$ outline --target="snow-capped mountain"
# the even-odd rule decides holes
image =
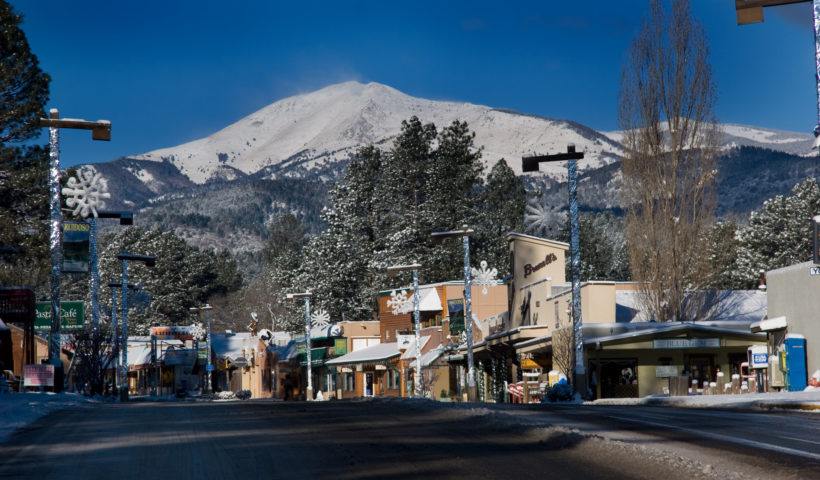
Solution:
[[[412,97],[379,83],[347,82],[278,101],[207,137],[189,143],[89,166],[106,177],[112,197],[108,207],[133,209],[139,226],[171,229],[194,245],[209,248],[229,248],[235,252],[252,252],[261,249],[270,222],[283,213],[297,213],[313,233],[323,229],[319,214],[326,203],[327,182],[342,178],[347,160],[361,147],[372,143],[387,151],[400,131],[402,122],[415,115],[423,122],[433,122],[440,129],[456,120],[465,121],[475,134],[475,148],[483,147],[483,160],[489,168],[501,157],[520,174],[522,156],[532,153],[550,154],[564,152],[570,142],[586,154],[579,166],[583,177],[578,199],[586,209],[599,210],[620,207],[619,163],[622,152],[620,132],[602,133],[572,121],[553,119],[467,103],[436,101]],[[808,176],[820,177],[812,135],[730,124],[722,125],[726,152],[721,161],[719,214],[743,215],[773,195],[786,194],[792,186]],[[528,174],[527,187],[543,191],[557,208],[566,203],[564,164],[541,164],[541,174]]]
[[[476,134],[476,147],[484,146],[483,159],[491,167],[499,158],[506,158],[511,166],[520,171],[520,158],[527,153],[564,152],[568,143],[575,143],[577,149],[587,152],[581,168],[601,166],[616,160],[621,151],[618,143],[591,129],[570,121],[556,120],[473,104],[427,100],[406,95],[390,87],[376,83],[347,82],[324,88],[315,92],[291,97],[276,102],[205,138],[174,147],[162,149],[131,157],[138,160],[169,161],[193,182],[201,184],[211,180],[230,180],[255,173],[267,167],[276,167],[274,175],[288,175],[289,167],[298,165],[310,169],[326,163],[349,158],[359,147],[370,144],[388,145],[400,131],[402,121],[416,115],[423,123],[432,122],[441,128],[456,120],[465,121]],[[558,175],[564,169],[557,165],[554,169]]]

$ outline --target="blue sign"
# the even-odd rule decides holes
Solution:
[[[214,370],[214,365],[206,365],[206,371],[210,372]]]
[[[752,368],[768,368],[768,353],[752,353]]]

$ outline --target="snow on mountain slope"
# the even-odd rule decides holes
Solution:
[[[600,166],[612,162],[620,153],[620,145],[591,129],[572,122],[550,119],[466,103],[435,101],[411,97],[387,86],[376,83],[347,82],[324,88],[312,93],[290,97],[276,102],[205,138],[174,147],[157,150],[133,157],[138,160],[169,161],[195,183],[204,183],[212,179],[233,179],[239,176],[252,174],[266,167],[277,166],[281,175],[286,175],[289,167],[299,165],[309,168],[331,161],[345,159],[363,145],[375,144],[387,147],[400,131],[402,121],[416,115],[423,122],[433,122],[440,129],[456,120],[466,121],[476,134],[475,147],[484,146],[483,159],[489,167],[502,157],[520,174],[521,156],[528,153],[556,153],[565,151],[567,143],[575,143],[578,149],[588,153],[580,168]],[[541,170],[552,170],[553,174],[560,177],[565,169],[560,165],[544,165]]]
[[[727,123],[719,125],[723,135],[722,143],[725,148],[744,146],[760,147],[800,156],[817,155],[816,151],[812,151],[814,140],[813,134],[805,133],[791,132],[758,127]],[[620,131],[602,132],[607,137],[613,141],[620,143],[624,134]]]

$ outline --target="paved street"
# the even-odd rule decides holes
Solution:
[[[46,416],[13,436],[7,444],[0,446],[0,478],[70,479],[225,478],[449,478],[662,478],[666,480],[702,478],[819,478],[820,461],[809,455],[818,449],[801,436],[817,434],[819,418],[805,414],[755,414],[646,407],[533,406],[529,407],[436,404],[416,401],[379,400],[355,402],[293,403],[266,402],[85,404]],[[775,432],[782,450],[727,440],[732,435],[768,442]]]

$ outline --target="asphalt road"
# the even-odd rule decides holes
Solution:
[[[12,436],[10,442],[0,446],[0,479],[144,479],[149,478],[236,479],[271,478],[408,479],[607,478],[613,479],[780,478],[820,478],[820,460],[811,456],[820,450],[817,438],[819,417],[806,414],[756,414],[647,407],[526,407],[434,404],[430,401],[288,402],[86,404],[48,415]],[[731,440],[750,436],[757,444]]]

